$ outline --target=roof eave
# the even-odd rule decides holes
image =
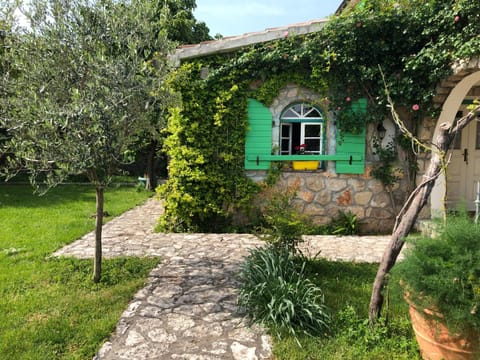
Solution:
[[[307,34],[320,31],[328,21],[328,19],[321,19],[299,24],[294,24],[282,27],[267,29],[263,31],[259,32],[248,33],[240,36],[230,37],[214,41],[203,42],[199,44],[183,46],[177,49],[175,53],[172,57],[174,63],[179,64],[182,60],[186,60],[211,55],[217,53],[231,52],[250,45],[266,42],[283,38],[290,36]]]

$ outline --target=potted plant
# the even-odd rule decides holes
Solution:
[[[429,360],[480,359],[479,341],[480,327],[480,225],[475,223],[465,215],[448,218],[445,226],[439,227],[436,235],[419,237],[406,249],[404,260],[395,267],[393,274],[400,280],[405,292],[405,297],[410,306],[409,310],[413,327],[423,358]]]
[[[292,162],[292,166],[294,170],[317,170],[319,166],[319,161],[317,160],[298,160]],[[307,144],[301,144],[297,146],[295,146],[295,148],[296,154],[301,155],[305,155],[306,153]]]

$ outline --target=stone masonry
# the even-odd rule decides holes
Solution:
[[[369,234],[390,233],[395,221],[395,215],[403,203],[405,195],[405,184],[403,180],[394,186],[391,193],[387,192],[382,183],[370,175],[371,168],[367,167],[365,174],[359,175],[338,174],[328,171],[294,171],[284,170],[276,186],[280,189],[289,187],[298,186],[295,203],[300,213],[306,214],[316,224],[328,224],[342,212],[350,212],[357,216],[361,234]],[[256,174],[249,174],[255,181],[260,181],[265,173],[256,172]],[[392,202],[395,206],[395,212]]]
[[[340,175],[328,172],[283,172],[279,186],[290,186],[299,183],[296,202],[301,212],[309,216],[315,224],[327,224],[341,212],[350,212],[357,216],[360,224],[362,233],[370,233],[389,232],[393,226],[395,215],[392,200],[396,203],[395,196],[403,196],[396,191],[399,187],[394,188],[392,196],[385,190],[381,182],[367,175]]]

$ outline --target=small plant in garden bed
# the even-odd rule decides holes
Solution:
[[[359,229],[358,224],[358,220],[356,215],[349,211],[347,212],[340,211],[338,215],[332,222],[330,226],[332,234],[337,235],[354,235],[358,234]]]
[[[260,207],[263,223],[259,230],[261,234],[261,238],[265,240],[269,243],[282,248],[286,247],[294,254],[297,250],[298,243],[302,241],[302,235],[308,233],[312,226],[311,222],[306,216],[301,214],[295,204],[295,198],[300,184],[296,183],[290,186],[280,188],[272,187],[265,189]]]

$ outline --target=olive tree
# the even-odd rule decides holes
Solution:
[[[0,0],[0,124],[2,119],[5,119],[7,107],[8,92],[7,81],[9,74],[9,61],[7,55],[9,50],[8,35],[12,31],[13,23],[14,4],[9,1]],[[4,143],[6,139],[6,131],[0,125],[0,169],[4,170],[5,161],[4,160]]]
[[[172,47],[165,33],[151,22],[153,9],[148,1],[130,0],[30,0],[25,13],[30,25],[22,31],[12,34],[10,55],[16,76],[10,78],[8,85],[12,93],[9,98],[8,113],[4,126],[8,129],[10,164],[18,169],[28,169],[32,183],[38,188],[46,185],[46,189],[63,181],[70,175],[85,174],[96,190],[96,210],[95,255],[93,281],[99,282],[101,274],[103,205],[104,190],[121,165],[132,160],[140,136],[152,126],[152,109],[168,105],[172,98],[164,82],[168,71],[167,55]]]

